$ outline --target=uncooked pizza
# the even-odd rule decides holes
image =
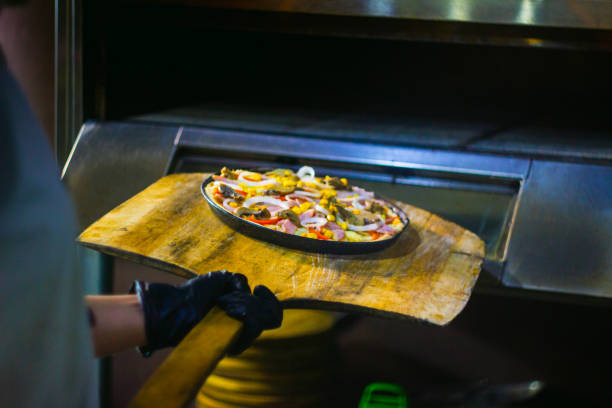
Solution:
[[[296,172],[281,168],[266,172],[258,172],[236,169],[223,168],[219,175],[213,175],[213,181],[206,186],[206,194],[231,214],[253,223],[285,233],[314,239],[353,242],[368,242],[389,239],[401,231],[404,226],[401,218],[387,202],[376,197],[374,193],[350,184],[347,179],[327,176],[317,177],[313,168],[306,166]]]

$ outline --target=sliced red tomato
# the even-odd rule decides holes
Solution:
[[[373,240],[377,240],[380,236],[381,235],[374,231],[369,231],[367,232],[371,235],[372,239]]]
[[[248,219],[248,220],[256,223],[262,225],[266,225],[275,224],[281,219],[277,217],[268,219],[266,220],[261,220],[255,219],[255,217],[254,216],[250,216]]]
[[[317,239],[328,240],[330,239],[326,237],[318,232],[314,229],[313,228],[309,228],[309,232],[317,235]]]

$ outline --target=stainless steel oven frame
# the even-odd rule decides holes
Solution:
[[[200,127],[152,124],[135,122],[88,122],[83,126],[64,170],[63,178],[74,195],[80,224],[84,227],[123,201],[166,174],[176,171],[182,158],[189,156],[220,163],[232,160],[244,163],[277,163],[281,160],[291,160],[295,163],[314,163],[349,174],[357,166],[370,165],[372,177],[391,182],[388,170],[406,169],[428,175],[413,181],[430,187],[481,188],[506,189],[510,182],[516,186],[516,197],[508,213],[501,255],[486,260],[479,290],[507,293],[528,292],[563,299],[563,295],[582,296],[601,301],[612,298],[612,264],[609,235],[612,228],[610,215],[612,167],[607,165],[557,161],[401,146],[394,146],[294,136],[223,130]],[[357,170],[362,176],[369,171]]]

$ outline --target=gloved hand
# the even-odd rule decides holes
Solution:
[[[222,296],[217,300],[217,304],[230,316],[242,321],[244,323],[244,327],[238,339],[227,352],[231,355],[236,355],[241,353],[249,347],[256,338],[260,335],[263,330],[272,329],[280,327],[283,319],[283,310],[276,296],[265,286],[260,285],[255,287],[253,294],[243,290],[231,292]]]
[[[147,344],[139,349],[144,356],[150,356],[154,350],[177,345],[185,336],[213,307],[220,296],[231,293],[242,293],[250,297],[250,289],[245,275],[224,271],[216,271],[193,278],[182,284],[176,286],[160,283],[134,282],[130,292],[138,295],[144,313]]]

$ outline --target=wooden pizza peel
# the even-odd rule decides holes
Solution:
[[[202,173],[168,175],[111,211],[86,229],[78,238],[78,243],[105,253],[147,265],[188,278],[211,271],[224,269],[246,275],[252,287],[261,283],[271,289],[286,308],[314,308],[341,311],[356,311],[385,317],[410,318],[443,326],[458,315],[466,304],[479,274],[485,251],[484,242],[471,232],[424,210],[397,201],[410,219],[410,225],[392,246],[380,252],[360,255],[322,255],[287,249],[250,238],[230,229],[213,214],[200,191],[200,185],[209,175]],[[131,403],[130,407],[181,407],[193,399],[202,384],[240,332],[242,323],[229,317],[219,308],[214,308],[184,339],[150,378]]]

